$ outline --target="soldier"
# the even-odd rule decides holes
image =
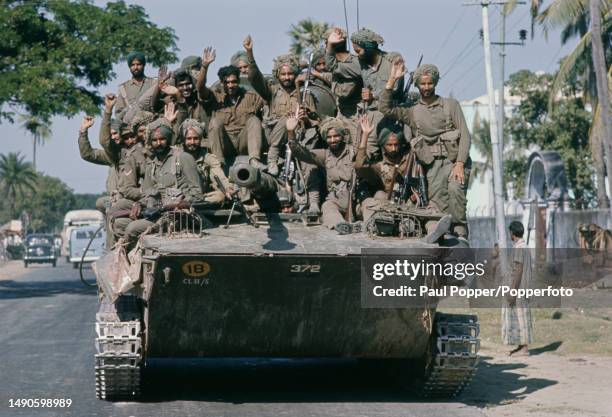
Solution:
[[[326,66],[332,73],[332,91],[336,99],[338,110],[338,118],[344,121],[351,134],[352,139],[358,140],[357,121],[357,113],[358,105],[361,100],[361,93],[363,86],[363,82],[361,76],[361,66],[357,56],[349,53],[347,47],[347,34],[343,29],[337,28],[331,28],[326,35]]]
[[[197,79],[201,66],[202,62],[201,57],[195,56],[189,56],[183,59],[181,63],[180,70],[187,71],[191,75],[193,79]]]
[[[115,117],[120,120],[128,123],[138,107],[137,103],[142,94],[149,90],[154,85],[155,80],[145,76],[144,72],[146,61],[144,54],[136,51],[129,53],[126,60],[133,78],[121,84],[119,88],[117,104],[115,110]]]
[[[295,140],[295,131],[299,122],[297,115],[288,119],[286,123],[290,148],[295,158],[301,161],[316,165],[325,170],[328,194],[322,208],[322,216],[323,224],[331,229],[341,230],[348,224],[344,217],[351,221],[352,191],[355,181],[355,175],[353,166],[354,156],[353,148],[346,145],[348,132],[341,121],[335,118],[324,119],[320,130],[328,145],[328,149],[319,149],[309,150]]]
[[[183,146],[183,150],[191,155],[195,160],[199,174],[200,186],[203,196],[204,202],[217,204],[221,205],[226,197],[231,199],[231,193],[232,187],[223,170],[221,164],[216,156],[208,151],[202,145],[204,128],[196,119],[186,119],[180,127],[181,133],[184,138]],[[218,189],[214,177],[217,177],[223,185],[228,195],[225,196],[222,191]]]
[[[275,177],[279,174],[278,161],[282,147],[287,135],[286,120],[292,116],[299,105],[304,109],[302,121],[306,129],[312,126],[311,118],[316,119],[316,109],[314,101],[311,95],[307,94],[303,103],[302,98],[295,82],[300,70],[298,58],[294,55],[282,55],[276,58],[272,74],[279,80],[279,85],[265,80],[256,63],[253,52],[253,41],[249,35],[243,42],[249,61],[249,81],[255,90],[269,106],[269,119],[263,122],[267,129],[266,134],[269,146],[268,155],[268,172]]]
[[[363,220],[367,222],[381,202],[393,199],[393,193],[402,185],[404,177],[409,167],[409,155],[405,139],[401,131],[395,131],[385,128],[379,136],[378,144],[382,150],[382,160],[371,163],[367,157],[367,149],[368,137],[374,128],[366,115],[362,115],[360,119],[361,137],[355,160],[355,169],[357,176],[362,178],[376,191],[373,197],[365,199],[362,203]]]
[[[413,137],[412,141],[417,157],[426,170],[428,186],[428,195],[430,203],[435,205],[437,209],[452,216],[452,231],[460,238],[467,239],[466,199],[467,185],[471,167],[469,152],[471,139],[463,113],[459,104],[455,99],[439,97],[434,91],[439,79],[439,70],[433,65],[428,64],[420,66],[414,73],[414,80],[421,96],[420,102],[409,108],[393,107],[391,103],[395,82],[404,76],[405,70],[403,62],[399,61],[392,66],[385,89],[380,98],[380,108],[385,116],[401,121],[409,125]]]
[[[314,84],[317,84],[327,88],[331,88],[332,84],[332,73],[327,70],[325,56],[325,50],[321,49],[318,49],[313,52],[311,74]],[[298,77],[299,82],[303,83],[305,79],[305,74],[303,74]]]
[[[85,116],[81,124],[79,131],[79,136],[78,140],[80,156],[85,161],[99,165],[109,166],[109,169],[106,182],[106,190],[109,196],[104,196],[97,199],[96,204],[96,208],[104,214],[107,208],[111,206],[111,196],[117,188],[118,172],[111,158],[104,149],[95,149],[92,147],[88,137],[88,129],[94,124],[94,118],[91,116]],[[115,141],[120,138],[116,130],[113,139]]]
[[[231,65],[239,69],[241,77],[247,77],[249,70],[248,57],[245,51],[240,50],[236,52],[230,59],[230,65]]]
[[[385,119],[379,109],[378,100],[386,85],[392,64],[397,60],[402,60],[401,54],[393,52],[389,53],[379,49],[379,45],[384,44],[384,39],[373,31],[364,28],[351,35],[351,40],[354,50],[358,57],[361,69],[361,75],[364,87],[361,92],[362,110],[368,114],[371,123],[375,128],[369,138],[367,154],[372,159],[378,159],[380,155],[380,149],[377,144],[379,132],[386,127],[391,127],[390,121]],[[392,90],[392,99],[400,102],[403,91],[403,77],[396,80]]]
[[[171,146],[173,131],[169,126],[162,124],[153,130],[151,147],[152,157],[147,160],[147,167],[142,187],[143,191],[143,199],[133,204],[130,216],[133,221],[125,228],[125,239],[130,247],[136,242],[141,234],[154,225],[153,219],[139,219],[143,208],[183,209],[202,202],[202,196],[199,184],[199,177],[195,161],[191,155],[178,148]]]
[[[218,76],[223,87],[223,91],[209,89],[206,85],[208,66],[216,59],[216,52],[210,48],[206,48],[203,55],[202,66],[197,83],[197,87],[200,97],[206,102],[207,110],[213,113],[208,130],[209,144],[211,151],[220,161],[224,165],[238,155],[248,155],[253,166],[264,169],[265,165],[260,162],[262,143],[262,127],[261,122],[257,115],[263,107],[263,100],[256,94],[240,87],[240,73],[237,67],[231,66],[222,67],[218,72]]]

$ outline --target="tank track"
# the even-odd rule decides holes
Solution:
[[[477,315],[465,315],[436,313],[434,324],[434,330],[429,348],[424,383],[422,387],[422,396],[430,398],[447,398],[456,396],[469,384],[476,371],[479,358],[478,353],[480,345],[479,333],[480,329]]]
[[[105,298],[102,300],[95,324],[96,335],[95,344],[96,349],[95,358],[96,398],[106,400],[131,400],[137,398],[140,394],[140,377],[143,356],[142,347],[142,324],[140,311],[137,298],[132,296],[121,296],[114,305]]]

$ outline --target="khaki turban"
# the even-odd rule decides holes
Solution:
[[[436,86],[438,82],[440,78],[439,70],[435,65],[429,64],[423,64],[416,69],[414,73],[414,79],[415,85],[419,86],[418,85],[422,76],[427,75],[431,76],[433,82]]]

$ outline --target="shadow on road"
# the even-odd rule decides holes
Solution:
[[[84,286],[78,278],[71,280],[60,280],[56,281],[52,280],[38,281],[26,280],[22,281],[6,280],[0,280],[0,300],[16,299],[36,297],[46,297],[63,294],[96,295],[96,288]]]
[[[288,359],[242,359],[150,360],[144,372],[144,402],[164,402],[182,400],[239,403],[330,402],[400,402],[423,401],[418,397],[416,387],[405,387],[398,378],[391,376],[388,366],[354,360]],[[414,381],[418,379],[416,375],[404,374],[405,381]]]
[[[471,384],[466,390],[462,396],[463,401],[467,404],[482,407],[494,405],[498,405],[519,400],[534,392],[558,383],[558,381],[540,378],[529,378],[513,371],[525,368],[529,365],[520,362],[519,357],[515,363],[490,363],[491,357],[481,357],[478,370]]]
[[[529,350],[531,356],[532,355],[539,355],[543,353],[548,352],[556,351],[561,346],[563,342],[561,341],[555,341],[557,342],[553,342],[541,347]]]

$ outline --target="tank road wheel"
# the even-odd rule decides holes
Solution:
[[[135,296],[121,296],[114,304],[109,302],[105,296],[102,301],[96,319],[95,360],[96,394],[97,398],[114,401],[120,400],[127,401],[139,398],[140,392],[141,370],[143,361],[142,324],[139,301]]]
[[[478,317],[474,315],[465,315],[436,313],[434,325],[426,358],[424,382],[422,386],[422,395],[431,398],[449,398],[458,395],[470,382],[476,370],[478,361],[478,351],[480,346]]]

